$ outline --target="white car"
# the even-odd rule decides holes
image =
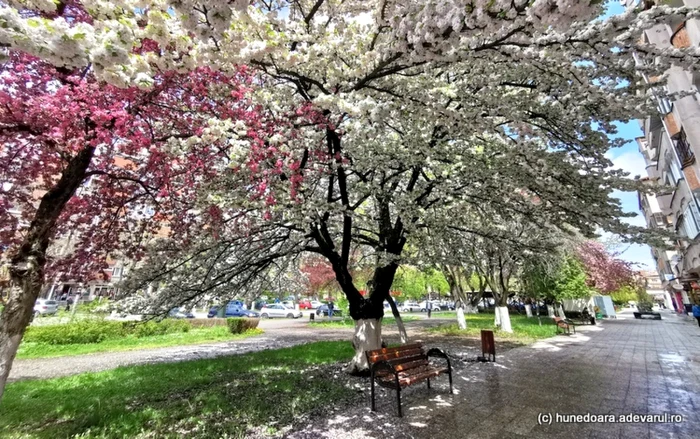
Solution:
[[[316,309],[321,306],[323,305],[323,303],[319,301],[315,300],[312,300],[310,303],[311,309]]]
[[[260,317],[264,319],[271,318],[298,318],[302,317],[302,312],[294,309],[283,304],[269,304],[264,306],[260,311]]]
[[[412,312],[419,311],[421,310],[421,306],[416,302],[406,302],[402,304],[401,309],[402,312]]]
[[[427,312],[428,308],[431,308],[433,312],[434,311],[440,311],[441,309],[439,302],[440,301],[424,301],[419,304],[421,313],[422,312]]]
[[[33,310],[35,316],[39,316],[50,315],[56,314],[58,310],[58,302],[53,300],[42,299],[38,299],[35,303]]]

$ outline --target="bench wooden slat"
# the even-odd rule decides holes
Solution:
[[[366,354],[368,359],[372,360],[372,358],[377,357],[384,355],[390,354],[394,357],[398,357],[401,352],[409,350],[422,350],[423,347],[421,343],[411,343],[413,344],[408,344],[390,348],[383,348],[369,351],[368,350]],[[376,361],[381,361],[379,360],[373,360]]]
[[[414,374],[399,378],[399,384],[402,386],[407,386],[412,384],[416,382],[422,381],[429,378],[435,377],[443,373],[447,372],[447,368],[430,368],[420,373]]]
[[[394,370],[398,372],[404,372],[424,366],[426,366],[429,364],[426,358],[418,358],[418,359],[394,365]]]
[[[400,360],[404,358],[417,356],[423,354],[423,352],[420,348],[416,350],[409,350],[401,352],[381,354],[373,356],[368,357],[369,363],[375,363],[379,361],[385,361]]]

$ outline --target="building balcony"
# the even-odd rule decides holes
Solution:
[[[675,47],[680,49],[687,48],[691,47],[691,42],[684,22],[679,24],[673,33],[670,40],[671,45]]]

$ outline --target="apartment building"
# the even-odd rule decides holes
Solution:
[[[693,73],[674,66],[665,73],[666,81],[662,83],[661,78],[644,76],[644,80],[652,86],[657,82],[662,85],[653,88],[659,111],[639,121],[644,135],[637,139],[639,150],[646,162],[647,182],[665,184],[669,190],[658,195],[639,194],[639,205],[650,228],[663,228],[677,232],[681,239],[670,243],[672,250],[657,248],[651,250],[663,289],[669,294],[674,308],[680,313],[688,310],[700,289],[700,241],[700,217],[700,162],[696,157],[700,150],[700,73]],[[646,31],[642,37],[645,42],[663,48],[700,46],[700,19],[679,19],[667,25],[658,25]],[[700,7],[700,0],[666,0],[662,3],[678,6]],[[655,2],[622,0],[624,5],[645,8],[652,7]],[[683,96],[671,100],[665,97],[666,93],[687,92]]]

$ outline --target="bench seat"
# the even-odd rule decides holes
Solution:
[[[366,352],[371,374],[371,410],[375,412],[375,383],[381,386],[393,389],[397,391],[398,414],[402,418],[401,397],[401,389],[426,380],[428,388],[430,388],[430,379],[443,374],[448,374],[451,394],[452,390],[452,370],[450,361],[447,355],[439,349],[434,348],[425,352],[421,343],[414,343],[392,348],[384,348]],[[447,365],[433,365],[429,360],[430,356],[443,358]]]

